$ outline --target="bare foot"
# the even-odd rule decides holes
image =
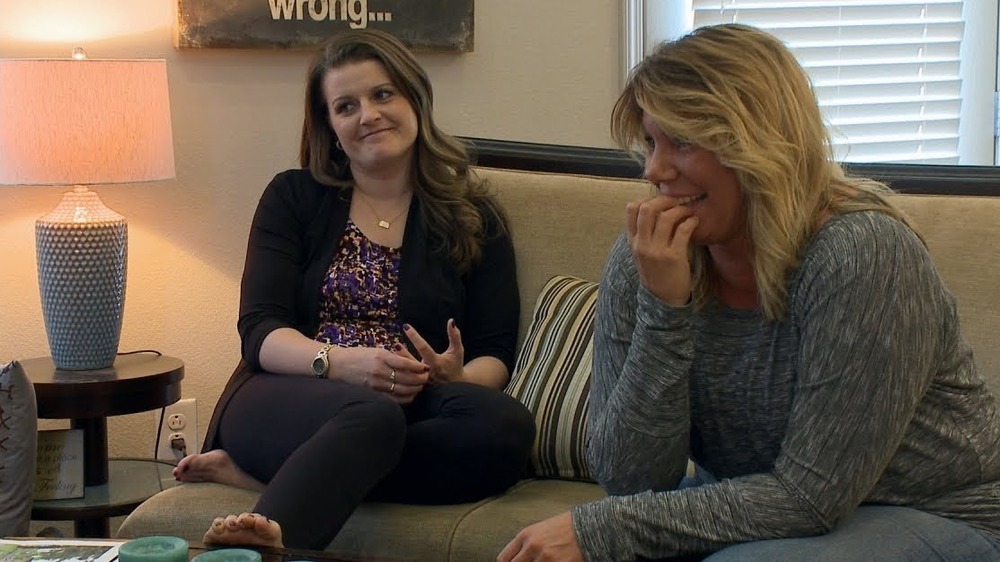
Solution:
[[[266,487],[262,483],[255,479],[239,468],[229,455],[221,448],[204,453],[189,455],[180,460],[172,473],[176,480],[183,482],[213,482],[255,491],[261,491]]]
[[[283,548],[281,529],[278,523],[259,514],[246,512],[239,515],[231,515],[215,518],[209,529],[203,537],[203,542],[207,544],[261,546]]]

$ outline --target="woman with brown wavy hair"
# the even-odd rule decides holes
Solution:
[[[609,496],[523,530],[501,553],[500,561],[673,559],[741,562],[890,560],[897,562],[1000,560],[1000,412],[961,334],[955,304],[918,235],[892,202],[890,190],[875,181],[847,176],[833,157],[821,113],[807,76],[788,49],[772,35],[750,27],[732,24],[700,28],[676,41],[661,45],[634,69],[612,113],[612,133],[622,147],[640,154],[656,193],[626,207],[626,231],[613,247],[601,282],[596,313],[588,434],[588,462]],[[685,477],[688,458],[697,464],[694,476]]]
[[[464,147],[433,124],[431,83],[415,59],[399,41],[384,32],[365,30],[339,34],[324,45],[308,70],[300,168],[279,173],[262,194],[251,228],[241,290],[239,326],[243,361],[226,386],[211,422],[204,452],[183,458],[173,474],[182,482],[211,481],[262,491],[254,512],[217,518],[203,537],[206,543],[283,545],[323,550],[360,502],[366,499],[410,503],[460,503],[500,493],[520,478],[534,435],[533,418],[523,405],[502,392],[513,368],[519,309],[513,250],[501,209],[471,172]]]

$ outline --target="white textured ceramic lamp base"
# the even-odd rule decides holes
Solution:
[[[120,338],[124,304],[127,252],[127,224],[125,218],[104,207],[93,192],[78,188],[67,193],[57,210],[36,222],[36,245],[41,303],[51,353],[56,368],[68,370],[88,370],[105,368],[113,365]]]

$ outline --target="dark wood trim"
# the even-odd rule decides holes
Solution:
[[[476,163],[483,166],[533,171],[570,173],[622,178],[639,178],[642,174],[642,166],[623,151],[614,149],[547,144],[476,138],[466,138],[471,144],[471,152]]]
[[[945,195],[961,195],[1000,196],[1000,168],[984,166],[890,164],[844,164],[847,171],[855,175],[874,178],[887,183],[898,191],[905,193]]]
[[[474,161],[481,166],[547,172],[571,173],[622,178],[639,178],[642,172],[642,166],[622,150],[537,143],[466,137]],[[890,164],[847,164],[846,168],[852,174],[875,178],[886,182],[899,192],[921,194],[1000,196],[1000,167],[976,166]]]

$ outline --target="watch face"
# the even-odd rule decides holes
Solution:
[[[318,357],[313,360],[312,366],[312,372],[318,376],[324,375],[326,371],[326,362],[322,358]]]

